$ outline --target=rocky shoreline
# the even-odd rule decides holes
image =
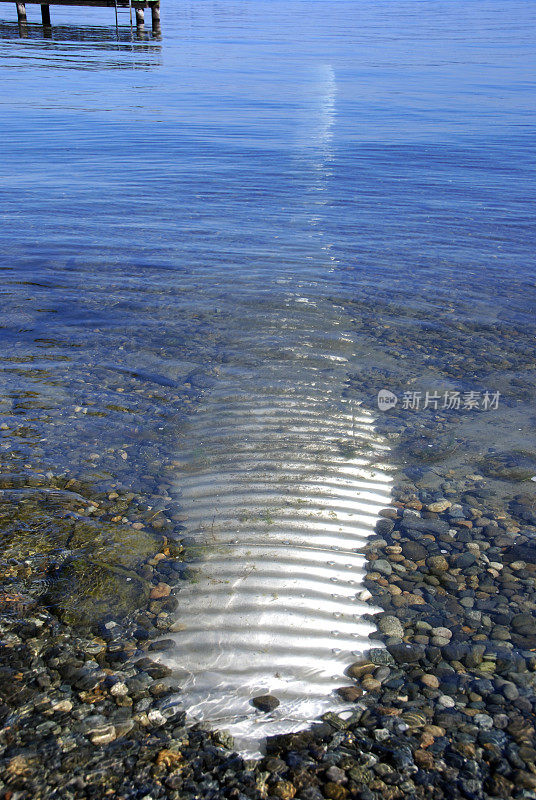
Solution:
[[[536,665],[536,521],[534,500],[526,495],[515,495],[506,511],[495,508],[481,476],[470,476],[466,483],[431,489],[406,482],[395,491],[393,506],[385,510],[367,546],[369,569],[365,583],[383,612],[373,617],[385,647],[372,647],[368,659],[350,667],[339,693],[353,706],[351,714],[330,714],[303,733],[269,739],[265,759],[250,763],[233,753],[229,735],[188,726],[181,710],[168,699],[177,690],[168,669],[155,661],[178,601],[171,587],[185,570],[179,544],[152,537],[153,552],[136,553],[127,567],[148,583],[143,605],[129,614],[105,615],[91,626],[73,622],[49,602],[52,589],[37,597],[27,590],[36,567],[27,551],[17,559],[5,533],[2,568],[7,587],[2,595],[1,702],[1,797],[10,800],[37,798],[201,798],[358,799],[394,798],[536,798],[536,751],[534,745]],[[41,559],[40,574],[47,573]]]

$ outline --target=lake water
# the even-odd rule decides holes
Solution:
[[[29,25],[21,38],[12,6],[2,4],[0,117],[4,140],[1,173],[0,333],[2,344],[0,402],[2,490],[12,493],[34,487],[75,490],[86,498],[95,525],[131,525],[133,541],[146,532],[181,543],[202,572],[178,594],[173,648],[164,657],[186,675],[192,713],[250,738],[253,719],[260,734],[302,725],[330,705],[346,664],[366,650],[374,605],[347,610],[347,599],[363,589],[364,543],[394,491],[429,493],[429,502],[447,496],[455,506],[464,492],[480,498],[510,533],[534,536],[535,416],[534,84],[536,8],[532,2],[314,1],[163,2],[161,37],[115,29],[113,9],[52,8],[53,31],[44,36],[35,6],[28,6]],[[111,609],[113,592],[88,611],[83,573],[97,568],[87,547],[75,552],[51,522],[52,544],[84,567],[67,573],[55,602],[88,618]],[[279,692],[288,702],[268,720],[247,710],[253,693]],[[379,410],[376,396],[382,388],[398,395],[396,407]],[[252,682],[245,684],[233,654],[251,664]],[[278,611],[267,613],[267,596],[282,592]],[[353,566],[351,583],[341,572],[341,559]],[[228,615],[215,616],[225,602],[235,604]],[[263,581],[249,578],[267,566]]]

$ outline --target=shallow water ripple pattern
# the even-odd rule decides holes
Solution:
[[[200,549],[195,578],[179,591],[179,611],[174,649],[166,652],[166,661],[183,676],[180,700],[192,719],[207,721],[232,733],[243,752],[257,753],[262,736],[300,729],[329,709],[342,709],[334,690],[346,682],[343,669],[372,646],[368,636],[375,628],[364,616],[374,610],[366,601],[370,595],[363,587],[364,558],[362,548],[375,523],[378,511],[390,503],[390,481],[386,443],[374,432],[374,416],[360,405],[341,397],[346,372],[353,355],[352,342],[339,328],[345,318],[326,301],[315,302],[297,295],[287,297],[282,308],[267,317],[278,322],[284,346],[277,347],[258,318],[239,333],[242,351],[250,354],[248,366],[231,362],[221,366],[217,383],[198,408],[184,432],[185,448],[176,484],[186,516],[187,541]],[[256,712],[250,702],[253,697],[272,692],[282,704],[271,713]]]

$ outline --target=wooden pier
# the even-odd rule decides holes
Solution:
[[[15,3],[19,25],[27,25],[26,4],[40,5],[42,22],[44,27],[51,27],[50,6],[94,7],[115,9],[116,15],[116,24],[118,17],[118,11],[129,11],[133,9],[135,13],[136,24],[138,31],[144,29],[144,15],[145,9],[151,9],[152,29],[154,34],[160,33],[160,0],[123,0],[48,0],[45,4],[40,0],[22,0]],[[13,0],[0,0],[0,2],[9,2],[13,4]]]

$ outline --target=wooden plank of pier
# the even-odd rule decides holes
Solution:
[[[50,9],[51,5],[59,6],[92,7],[128,9],[131,7],[135,10],[137,27],[144,27],[144,9],[151,9],[153,33],[160,30],[160,0],[131,0],[130,4],[128,0],[49,0],[45,3],[40,0],[24,0],[15,2],[19,24],[27,24],[26,4],[41,5],[42,21],[44,26],[51,26]],[[5,3],[13,3],[13,0],[0,0]]]

